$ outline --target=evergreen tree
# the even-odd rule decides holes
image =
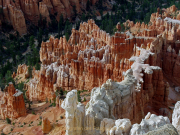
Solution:
[[[90,9],[90,1],[88,0],[86,6],[86,10],[89,11]]]
[[[84,23],[86,21],[86,17],[84,12],[82,16],[81,15],[81,19]]]
[[[78,98],[78,102],[81,102],[80,91],[78,91],[77,94]]]
[[[41,28],[39,28],[38,39],[38,46],[40,49],[42,41],[42,36],[43,32]]]
[[[29,40],[29,44],[31,49],[33,48],[34,42],[34,36],[32,35]]]
[[[61,14],[58,24],[58,37],[59,39],[62,34],[61,31],[62,31],[63,21],[64,23],[63,15]]]

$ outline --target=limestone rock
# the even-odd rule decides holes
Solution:
[[[144,135],[179,135],[176,129],[175,127],[174,129],[174,126],[170,124],[167,124],[163,126],[156,129],[157,130],[150,131]]]
[[[177,130],[180,135],[180,101],[178,101],[175,105],[175,107],[173,111],[172,118],[172,124]]]
[[[106,135],[121,135],[119,134],[127,135],[129,134],[131,127],[131,121],[128,119],[122,119],[114,120],[105,118],[101,121],[100,128],[100,134],[103,134],[105,131]]]
[[[82,135],[82,131],[84,130],[82,130],[84,123],[83,125],[84,121],[83,123],[84,115],[85,115],[84,112],[84,105],[77,101],[77,90],[73,90],[69,92],[68,93],[66,97],[63,102],[62,101],[61,107],[66,110],[66,135],[75,135],[79,134],[77,135]]]
[[[169,121],[168,117],[158,116],[157,115],[148,113],[145,118],[145,119],[142,120],[140,124],[136,124],[132,125],[131,132],[130,130],[130,135],[144,134],[150,131],[152,131],[159,128],[159,127],[163,126],[167,124],[170,124],[170,119]]]

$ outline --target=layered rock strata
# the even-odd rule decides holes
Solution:
[[[25,116],[26,114],[25,101],[24,103],[23,93],[19,90],[14,88],[14,85],[11,83],[9,83],[9,86],[4,89],[4,92],[1,92],[0,108],[0,112],[2,119],[11,118],[11,119],[15,119],[22,116]]]

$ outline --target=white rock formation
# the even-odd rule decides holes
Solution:
[[[101,121],[100,130],[100,134],[113,135],[121,135],[121,134],[125,135],[129,135],[129,134],[131,127],[131,121],[128,119],[120,119],[116,120],[105,118]]]
[[[124,107],[125,103],[122,102],[128,102],[128,99],[131,99],[131,96],[135,87],[137,83],[137,82],[134,76],[133,77],[133,73],[132,69],[130,69],[126,71],[125,75],[125,79],[121,82],[114,82],[110,79],[107,80],[105,84],[104,83],[101,87],[95,88],[93,88],[91,92],[91,98],[89,102],[87,104],[85,108],[86,108],[86,115],[90,114],[92,116],[95,118],[95,127],[99,127],[101,121],[105,118],[117,119],[119,116],[116,117],[117,112],[119,112],[122,110],[118,107],[119,108],[115,108],[115,105],[121,106],[121,103],[123,103],[122,108],[124,108],[128,107],[128,109],[123,109],[126,110],[131,109],[131,104],[130,106],[126,105],[126,107]],[[124,113],[129,113],[127,112],[121,112]],[[115,112],[114,109],[117,109]]]
[[[84,119],[83,121],[84,117],[84,111],[85,113],[84,106],[84,105],[77,101],[77,90],[73,90],[69,92],[68,92],[66,97],[61,105],[62,108],[66,110],[66,135],[82,135],[83,132],[82,127],[83,129]]]
[[[172,118],[172,124],[177,130],[180,135],[180,101],[178,101],[175,105],[175,107],[173,111]]]
[[[136,124],[132,125],[132,127],[130,131],[130,135],[137,135],[144,134],[150,131],[152,131],[160,127],[165,125],[166,124],[170,124],[169,118],[167,117],[159,116],[155,116],[157,115],[149,113],[144,117],[146,118],[142,120],[140,124]]]

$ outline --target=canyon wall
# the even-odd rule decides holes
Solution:
[[[67,18],[71,20],[71,19],[74,14],[73,6],[75,6],[77,13],[81,14],[83,10],[87,10],[86,9],[87,0],[0,0],[0,9],[2,9],[2,13],[0,16],[0,22],[8,23],[9,24],[13,26],[14,30],[18,31],[20,35],[23,35],[27,33],[27,28],[25,20],[26,20],[36,25],[37,25],[41,14],[42,19],[46,19],[48,23],[51,22],[50,17],[50,15],[55,15],[56,18],[59,22],[59,18],[61,14],[62,14],[64,18]],[[90,4],[91,2],[93,7],[98,1],[99,0],[97,0],[90,0]],[[108,0],[104,2],[108,2],[110,6],[110,2]]]

